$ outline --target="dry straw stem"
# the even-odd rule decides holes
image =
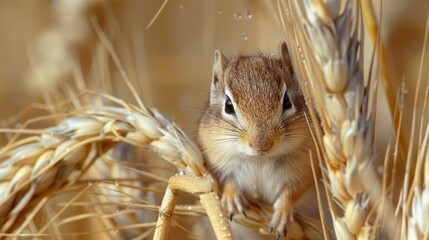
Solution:
[[[374,8],[370,0],[361,0],[363,18],[367,27],[369,33],[372,41],[374,44],[375,52],[379,55],[380,61],[381,81],[383,85],[384,91],[386,95],[391,115],[394,120],[393,126],[396,127],[396,131],[399,135],[400,147],[400,152],[403,158],[405,158],[405,155],[408,151],[407,138],[410,137],[406,135],[405,127],[401,124],[399,124],[399,119],[393,117],[394,113],[400,110],[396,100],[397,96],[396,92],[399,89],[398,84],[398,80],[395,76],[398,74],[395,74],[389,63],[389,59],[386,55],[386,51],[385,46],[382,39],[377,21],[375,15]],[[381,5],[384,1],[380,1]],[[381,6],[381,14],[383,10]],[[380,15],[380,23],[382,18]]]
[[[427,239],[429,236],[429,228],[427,222],[429,215],[429,205],[428,201],[429,197],[427,192],[428,182],[427,176],[428,172],[429,158],[428,148],[429,142],[429,123],[425,122],[425,117],[426,109],[423,108],[420,127],[419,129],[417,126],[417,109],[414,107],[413,111],[411,131],[409,145],[409,151],[407,154],[407,161],[401,199],[397,206],[402,206],[402,238],[415,239]],[[426,23],[425,35],[423,45],[423,50],[421,56],[417,82],[416,87],[416,93],[414,97],[414,106],[418,106],[417,105],[419,89],[422,83],[423,74],[422,73],[426,54],[429,35],[429,10],[428,13]],[[414,179],[411,181],[411,176],[412,170],[411,166],[414,161],[412,157],[417,144],[417,155],[416,166],[414,170]],[[426,105],[429,89],[426,89],[424,100],[424,106]],[[415,143],[416,137],[416,131],[420,129],[420,133],[418,139],[418,144]],[[426,127],[426,131],[424,131],[424,126]],[[422,173],[424,177],[422,178]]]
[[[363,59],[361,42],[363,31],[360,25],[361,19],[361,13],[358,1],[337,1],[308,0],[304,1],[280,1],[285,31],[290,36],[289,41],[296,47],[292,52],[297,64],[298,75],[303,81],[303,86],[309,86],[308,97],[318,103],[310,106],[315,108],[319,114],[323,131],[316,131],[321,148],[326,170],[324,174],[328,177],[329,188],[342,210],[343,214],[331,204],[331,211],[335,233],[338,239],[367,239],[373,231],[377,230],[377,226],[373,226],[369,214],[371,200],[376,205],[381,202],[381,196],[376,194],[381,192],[381,186],[371,164],[372,160],[373,123],[375,116],[375,110],[374,101],[370,101],[376,93],[376,82],[369,81],[365,86],[362,72],[363,66]],[[394,232],[395,223],[390,219],[385,224],[389,227],[390,233]],[[383,216],[393,211],[391,205],[376,209],[384,209]],[[361,181],[368,178],[374,181],[368,186],[368,181]]]
[[[158,228],[162,228],[162,230],[155,231],[154,240],[161,239],[167,239],[168,237],[169,229],[171,225],[172,215],[174,208],[175,205],[177,200],[178,190],[173,190],[168,187],[166,190],[162,203],[160,207],[160,212],[156,227]]]
[[[404,226],[406,229],[402,239],[429,239],[429,227],[428,223],[429,213],[429,142],[429,124],[426,124],[425,136],[421,146],[418,151],[417,164],[415,175],[413,192],[409,194],[410,199],[407,203],[407,211],[403,212],[408,212],[407,221]]]
[[[98,228],[103,229],[112,228],[109,224],[119,229],[109,233],[114,236],[119,234],[126,239],[142,239],[153,234],[154,228],[137,227],[142,223],[151,223],[156,224],[156,219],[158,210],[155,206],[159,203],[168,180],[166,176],[173,174],[176,170],[172,168],[164,167],[146,163],[149,159],[144,158],[144,162],[138,157],[136,148],[128,144],[123,143],[119,143],[110,151],[97,160],[86,175],[89,179],[85,178],[85,184],[93,186],[86,196],[90,199],[86,201],[74,202],[73,206],[80,206],[86,210],[83,214],[73,215],[63,220],[71,220],[77,223],[83,217],[94,219],[103,224]],[[156,171],[158,175],[148,172],[147,168]]]

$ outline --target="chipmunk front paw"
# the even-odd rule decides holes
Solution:
[[[290,199],[288,198],[288,194],[285,194],[277,199],[274,204],[273,206],[274,212],[269,226],[269,230],[270,234],[275,228],[276,232],[276,240],[280,239],[281,236],[285,237],[287,234],[287,227],[291,224],[293,220],[292,205]]]
[[[238,213],[242,213],[243,215],[247,217],[245,213],[245,210],[249,208],[249,204],[245,197],[244,197],[234,183],[230,182],[226,182],[226,183],[223,190],[221,201],[223,207],[226,211],[230,220],[231,221],[232,221],[233,215],[238,212]]]

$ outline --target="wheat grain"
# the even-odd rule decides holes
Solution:
[[[296,61],[298,74],[302,80],[307,80],[310,87],[309,96],[319,104],[309,106],[316,108],[321,118],[321,123],[323,130],[322,136],[318,137],[326,163],[324,172],[329,180],[330,190],[344,211],[342,215],[331,203],[331,211],[335,233],[338,239],[345,239],[364,238],[375,229],[368,220],[369,202],[378,203],[382,197],[368,194],[366,182],[361,178],[370,178],[375,181],[372,185],[380,188],[379,180],[365,175],[376,175],[370,166],[373,157],[371,145],[373,133],[374,103],[369,100],[375,92],[371,91],[374,83],[370,81],[368,87],[364,82],[362,70],[363,56],[360,35],[361,31],[359,3],[346,1],[293,1],[280,4],[284,12],[288,13],[289,20],[284,20],[285,31],[295,33],[288,39],[298,50],[292,51],[295,58],[303,61]]]

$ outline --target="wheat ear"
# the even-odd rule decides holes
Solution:
[[[331,211],[335,233],[338,239],[352,239],[359,238],[366,239],[376,228],[369,220],[370,200],[376,205],[380,202],[381,185],[373,170],[372,161],[373,122],[375,115],[374,105],[375,83],[370,81],[365,83],[363,77],[363,56],[361,17],[358,1],[331,1],[307,0],[305,1],[280,1],[283,15],[287,14],[283,25],[287,34],[291,34],[290,41],[295,47],[293,53],[298,65],[297,72],[302,81],[303,89],[308,91],[308,96],[311,100],[309,108],[315,108],[320,117],[323,130],[316,131],[324,159],[326,171],[324,173],[329,181],[329,189],[342,209],[343,214],[331,203]],[[384,215],[393,212],[392,207],[376,208],[385,210]],[[390,221],[390,227],[394,228],[395,224]],[[369,187],[368,178],[373,181]]]
[[[74,115],[55,127],[37,131],[40,135],[26,138],[9,144],[3,148],[0,155],[1,181],[0,218],[2,222],[2,233],[12,229],[17,218],[27,205],[39,195],[49,190],[71,185],[78,180],[83,173],[87,170],[98,155],[103,153],[117,142],[122,141],[151,148],[188,175],[209,176],[202,164],[202,156],[195,144],[190,141],[183,132],[157,111],[145,112],[133,107],[124,108],[112,107],[91,107],[93,108],[76,110]],[[101,151],[96,154],[92,152],[96,150]],[[19,132],[26,133],[25,129]]]

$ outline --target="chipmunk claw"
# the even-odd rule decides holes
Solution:
[[[242,195],[234,186],[229,185],[227,189],[223,192],[221,202],[223,207],[226,211],[231,222],[235,213],[241,213],[246,217],[248,216],[244,213],[245,209],[249,208],[249,204],[247,200]]]
[[[232,218],[233,220],[234,213],[229,213],[229,219],[232,223]]]
[[[276,230],[276,239],[278,239],[282,236],[286,236],[288,231],[287,230],[287,226],[292,222],[291,217],[287,216],[288,217],[281,217],[277,219],[273,219],[270,225],[270,226],[269,230],[271,234],[275,227]]]
[[[270,224],[270,234],[274,229],[275,227],[276,231],[276,239],[279,239],[283,234],[284,238],[287,234],[287,228],[293,220],[292,216],[287,209],[283,209],[275,208],[274,211]]]
[[[283,234],[284,238],[286,236],[288,231],[287,230],[288,226],[293,222],[293,208],[292,208],[290,192],[286,189],[283,195],[278,198],[274,203],[273,208],[274,211],[269,225],[271,229],[275,229],[277,234],[276,235],[276,239],[279,239]]]
[[[286,237],[287,233],[288,232],[286,228],[284,228],[282,232],[278,231],[276,231],[276,238],[274,239],[278,240],[282,237],[280,236]],[[274,229],[271,225],[268,230],[270,234],[273,232]]]
[[[222,205],[228,214],[230,221],[232,221],[232,219],[235,214],[236,213],[240,213],[244,215],[247,219],[247,216],[244,210],[246,207],[247,209],[248,204],[247,200],[240,196],[232,196],[234,197],[223,196],[221,201],[222,203]]]

